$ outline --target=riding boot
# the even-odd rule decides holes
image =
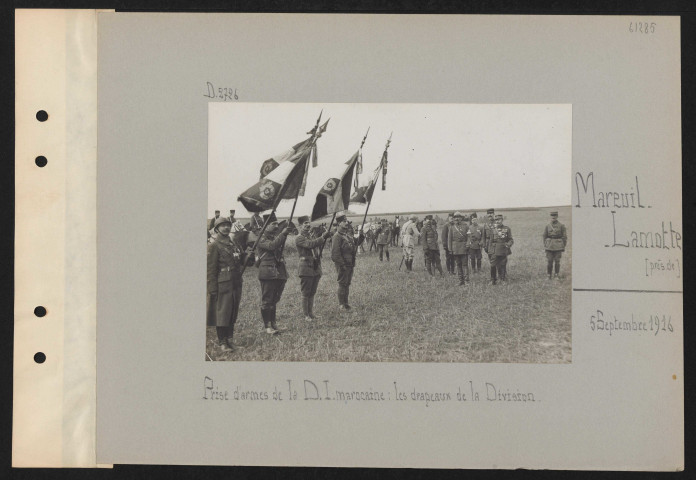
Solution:
[[[277,331],[271,327],[270,318],[271,320],[271,312],[273,312],[269,309],[261,309],[261,313],[263,318],[265,331],[269,334],[273,334],[277,333]]]
[[[491,280],[493,285],[495,285],[497,282],[497,274],[495,265],[490,267]]]
[[[313,309],[314,305],[314,296],[310,296],[307,300],[308,300],[308,308],[309,318],[313,320],[316,319]]]
[[[457,264],[457,272],[459,280],[459,285],[465,285],[464,271],[462,265]]]
[[[303,295],[302,299],[302,303],[303,313],[305,320],[307,320],[311,319],[310,315],[309,304],[309,297],[304,297]]]
[[[548,263],[547,261],[547,274],[550,279],[552,277],[553,269],[553,261],[549,261]]]
[[[270,319],[271,328],[277,332],[283,331],[277,327],[276,320],[276,308],[275,306],[270,310],[269,321]]]
[[[351,309],[350,305],[349,304],[349,298],[350,286],[348,285],[347,284],[344,288],[344,303],[349,310]]]
[[[560,263],[561,262],[557,261],[555,263],[555,275],[558,276],[560,271]]]
[[[426,271],[432,276],[433,274],[431,262],[426,256],[425,263]]]
[[[506,273],[506,265],[502,265],[501,268],[500,277],[501,281],[507,282]]]
[[[389,250],[385,251],[386,259],[388,261],[390,261],[389,251],[387,251]]]
[[[480,273],[481,271],[481,258],[477,258],[477,273]]]
[[[463,277],[465,282],[469,282],[469,272],[468,261],[467,263],[463,265]]]
[[[443,271],[439,262],[438,261],[435,265],[438,271],[439,272],[441,277],[443,277]]]
[[[233,351],[235,349],[233,341],[234,333],[234,325],[230,325],[228,328],[227,337],[225,342],[228,347]]]

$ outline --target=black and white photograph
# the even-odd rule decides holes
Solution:
[[[443,104],[209,104],[206,316],[206,361],[540,363],[571,363],[571,178],[571,105]]]

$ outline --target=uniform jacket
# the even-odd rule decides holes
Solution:
[[[325,243],[324,237],[311,238],[311,234],[306,234],[301,231],[296,238],[295,243],[297,248],[299,259],[299,269],[298,274],[300,277],[305,276],[322,276],[321,261],[319,255],[318,248]]]
[[[481,227],[477,225],[472,224],[469,228],[468,235],[468,246],[470,249],[479,250],[483,244],[482,242],[483,238],[483,231]]]
[[[437,229],[431,226],[425,226],[422,233],[424,240],[423,244],[424,250],[434,250],[439,251],[438,238]]]
[[[403,246],[410,246],[414,245],[420,235],[420,232],[414,222],[410,220],[404,224],[401,231],[402,237]]]
[[[251,218],[250,223],[250,227],[252,232],[258,232],[263,226],[264,222],[262,218],[259,214],[254,214]]]
[[[468,229],[467,225],[458,225],[452,224],[449,229],[448,234],[448,250],[454,255],[463,255],[468,254]]]
[[[510,248],[514,242],[512,235],[511,229],[504,225],[492,228],[492,235],[489,247],[489,253],[498,256],[504,256],[512,254]]]
[[[216,294],[225,284],[225,282],[232,282],[233,280],[242,281],[241,272],[244,250],[235,242],[229,240],[229,237],[219,237],[207,246],[207,294]]]
[[[567,236],[566,227],[560,222],[552,222],[546,226],[544,230],[543,237],[545,250],[552,251],[564,251],[567,241]]]
[[[489,252],[490,243],[492,238],[492,234],[493,224],[487,221],[482,228],[482,239],[481,243],[486,252]]]
[[[343,266],[353,266],[355,255],[357,252],[357,247],[363,242],[361,241],[357,242],[350,232],[351,231],[342,231],[339,229],[332,239],[332,251],[331,256],[332,260],[336,265]]]
[[[442,243],[445,250],[449,251],[448,241],[449,231],[449,230],[451,226],[449,222],[446,222],[443,227],[442,230]]]
[[[284,260],[282,256],[281,249],[287,236],[285,233],[280,233],[274,237],[266,233],[258,242],[257,247],[257,257],[259,260],[259,280],[272,280],[276,279],[287,280],[288,276]]]
[[[391,227],[387,226],[383,226],[378,228],[377,233],[377,244],[384,245],[390,244],[392,237]]]

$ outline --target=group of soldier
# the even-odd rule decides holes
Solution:
[[[234,350],[234,327],[237,319],[242,292],[243,272],[249,258],[254,254],[261,288],[261,302],[260,309],[265,332],[272,336],[282,331],[277,324],[276,307],[282,296],[288,277],[284,255],[284,247],[288,235],[296,229],[292,222],[278,222],[275,214],[264,215],[262,226],[266,224],[266,229],[260,229],[255,251],[248,239],[249,231],[244,227],[231,235],[235,221],[234,216],[226,217],[218,216],[212,220],[212,230],[207,249],[207,323],[216,327],[218,345],[224,351]],[[365,237],[360,233],[355,237],[351,223],[344,215],[336,216],[337,227],[335,233],[312,226],[309,217],[303,216],[298,219],[299,227],[295,240],[299,261],[298,271],[304,319],[308,321],[315,321],[314,300],[322,273],[321,257],[325,242],[331,237],[331,257],[337,273],[337,294],[340,311],[348,313],[353,312],[349,302],[349,293],[358,246],[363,242]]]
[[[242,294],[243,272],[250,258],[255,258],[261,289],[261,313],[265,333],[274,335],[282,331],[277,324],[276,307],[282,296],[288,276],[283,252],[287,236],[296,231],[295,243],[299,259],[298,271],[304,319],[308,321],[315,321],[314,300],[322,273],[322,254],[326,241],[331,240],[331,258],[337,273],[337,295],[340,312],[350,313],[349,294],[358,248],[366,239],[361,229],[355,229],[345,215],[337,215],[335,233],[320,226],[312,226],[308,216],[298,218],[299,229],[291,222],[279,222],[273,214],[260,217],[257,213],[245,227],[235,218],[233,209],[229,217],[220,217],[218,211],[209,224],[209,242],[207,250],[208,325],[215,325],[220,348],[225,351],[234,350],[233,336]],[[406,272],[413,272],[414,250],[420,242],[424,252],[426,270],[433,277],[436,271],[444,278],[440,257],[440,242],[444,247],[447,271],[459,278],[459,285],[465,285],[470,281],[469,264],[473,273],[481,273],[482,250],[487,254],[490,266],[491,285],[507,281],[507,260],[514,242],[511,229],[503,223],[503,216],[489,209],[483,225],[479,225],[477,214],[450,213],[439,237],[436,219],[431,215],[426,215],[419,230],[418,217],[412,216],[400,226],[398,222],[378,221],[372,231],[380,261],[390,260],[389,246],[394,244],[397,234],[402,251],[402,262],[406,267]],[[558,221],[558,213],[554,211],[551,215],[551,221],[544,229],[543,238],[547,259],[547,276],[559,278],[560,260],[567,243],[566,227]],[[250,232],[261,236],[256,242],[256,251],[247,239]]]

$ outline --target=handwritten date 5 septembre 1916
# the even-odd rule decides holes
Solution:
[[[225,101],[233,101],[240,100],[236,88],[226,87],[220,87],[216,88],[211,82],[206,82],[206,93],[202,96],[213,99],[217,99]]]

